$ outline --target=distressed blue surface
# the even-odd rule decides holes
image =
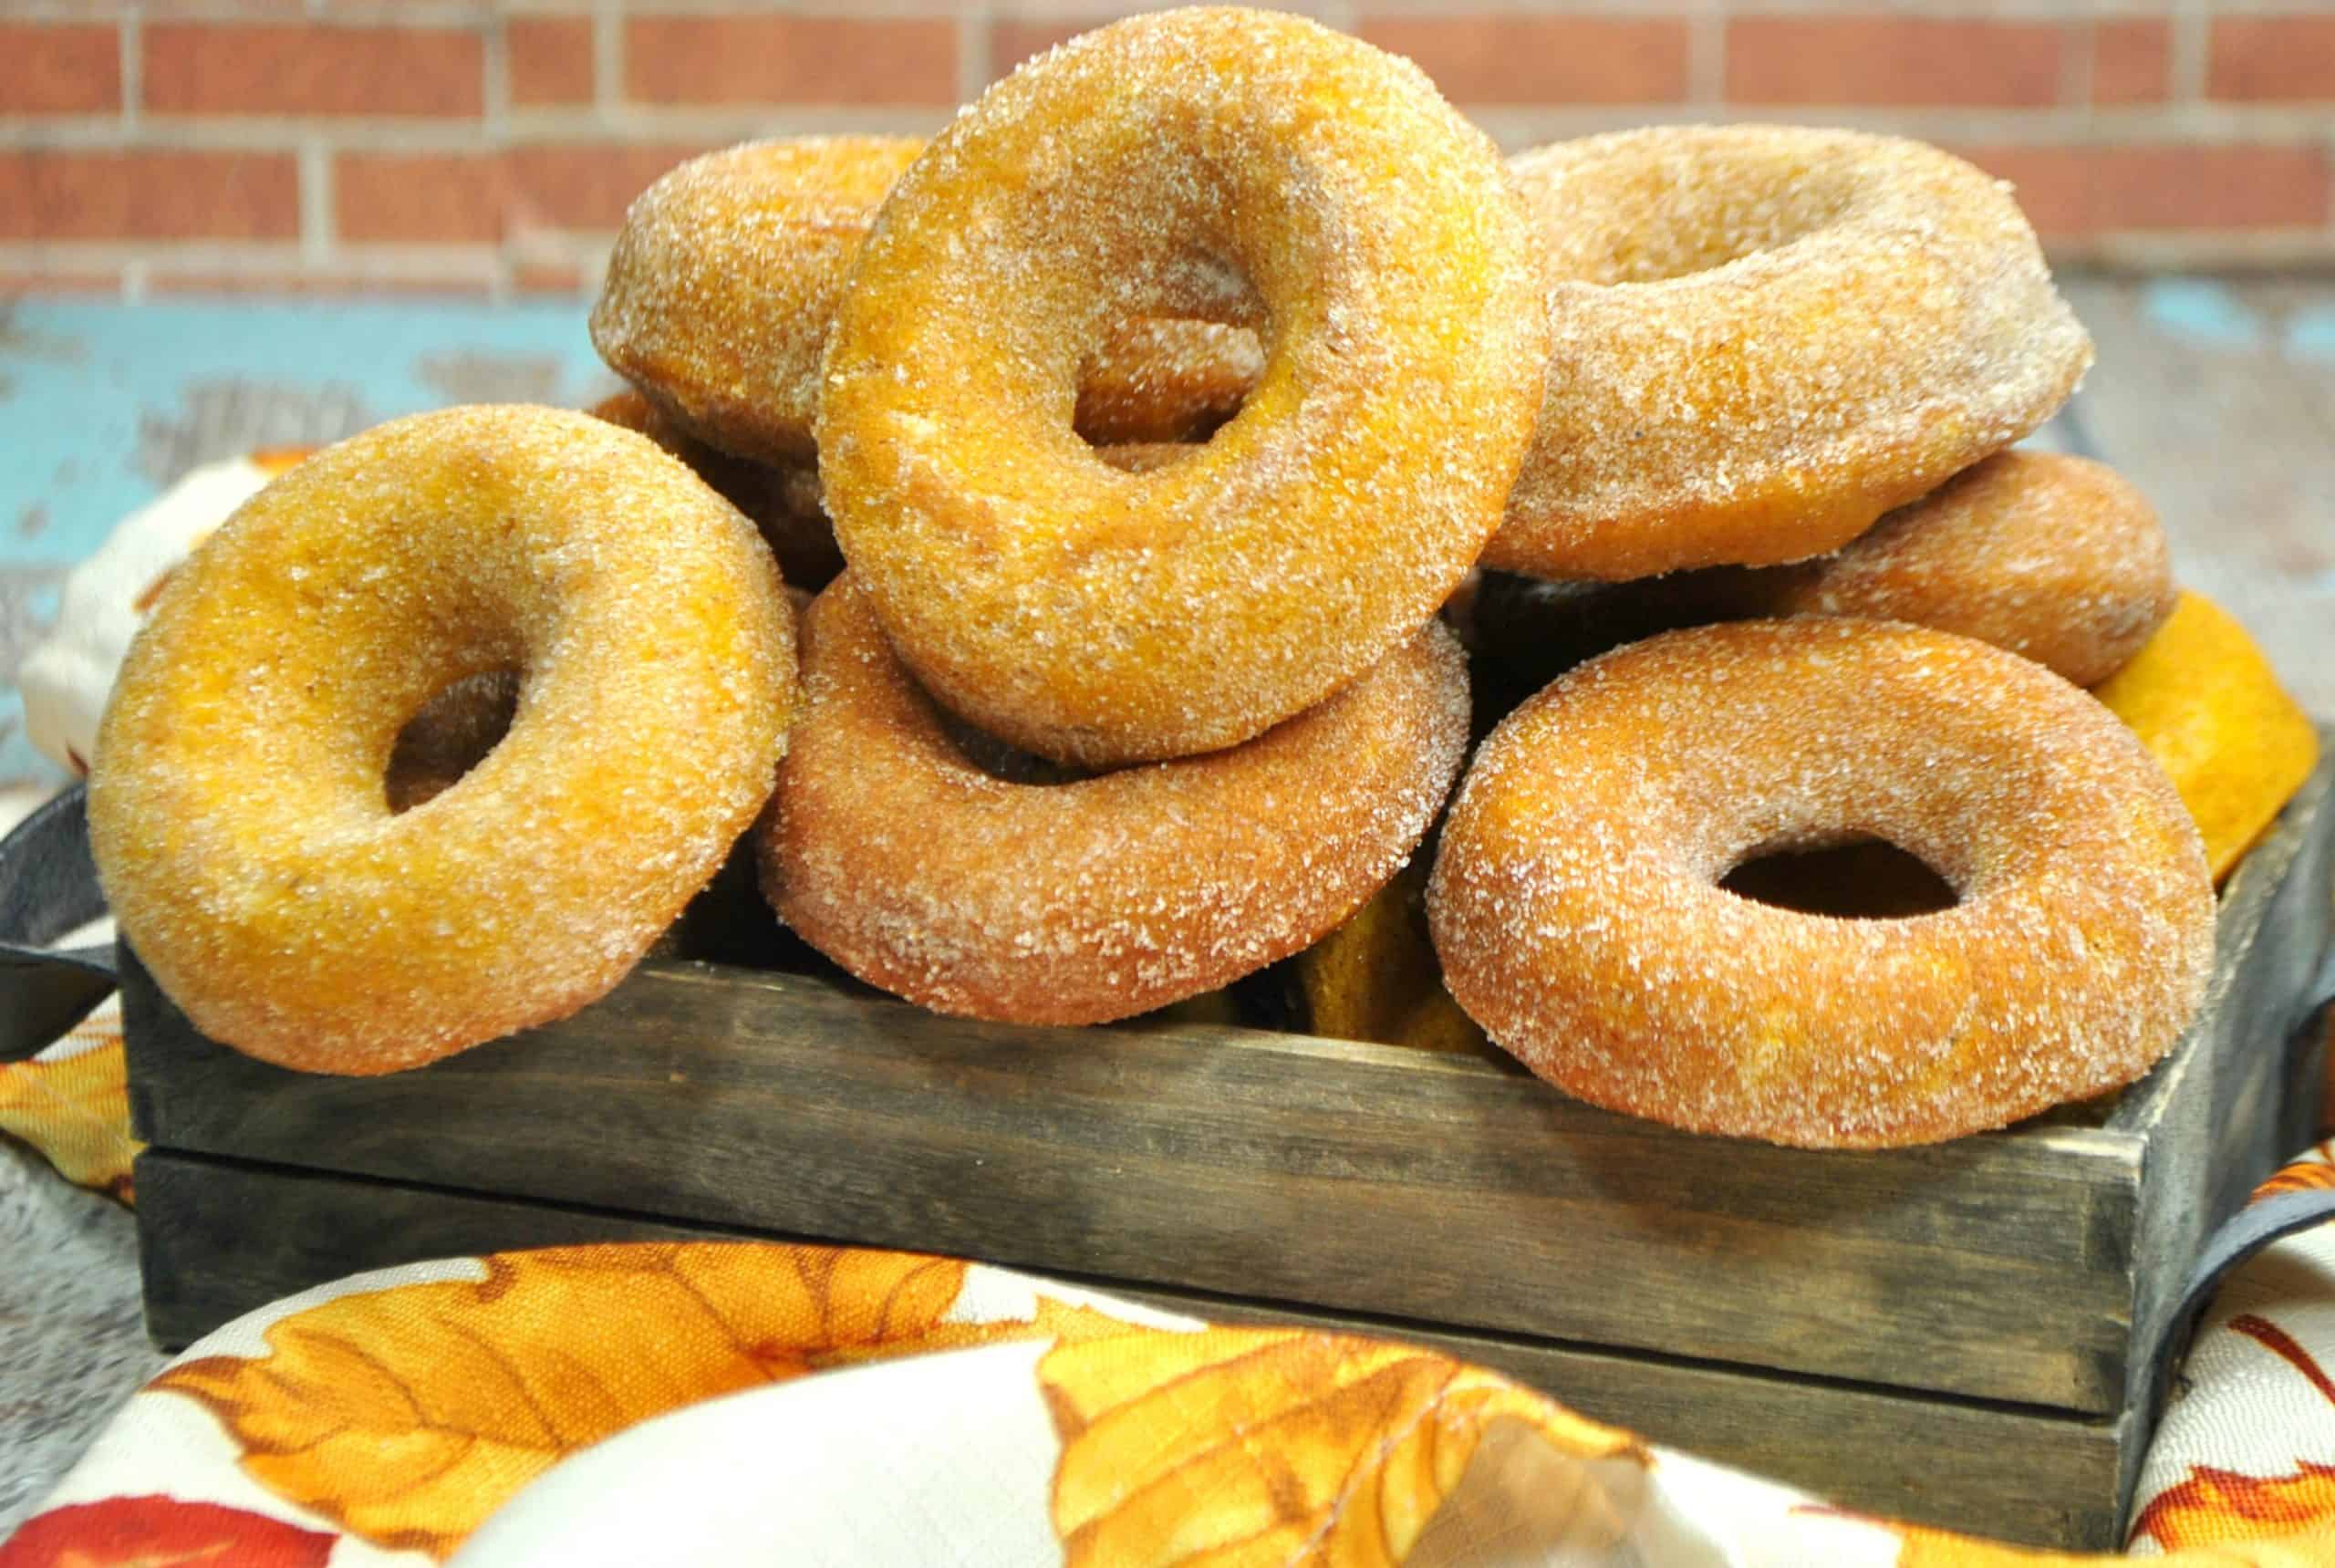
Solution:
[[[451,301],[180,301],[145,305],[27,299],[0,306],[0,570],[21,585],[16,602],[34,625],[0,628],[0,649],[20,647],[56,613],[55,575],[90,553],[121,517],[152,497],[185,466],[258,444],[294,444],[328,439],[385,418],[461,401],[518,400],[579,404],[614,387],[586,337],[584,307],[571,301],[499,305]],[[0,781],[53,774],[24,739],[12,662],[0,671]]]
[[[2216,348],[2240,349],[2260,347],[2265,338],[2265,323],[2260,314],[2237,297],[2226,285],[2210,279],[2168,278],[2149,283],[2143,293],[2142,307],[2144,318],[2174,338]]]
[[[2307,305],[2295,309],[2288,317],[2285,336],[2288,349],[2295,358],[2335,363],[2335,305]]]
[[[0,566],[67,565],[89,552],[117,519],[157,493],[162,480],[141,464],[141,429],[186,418],[186,390],[193,383],[244,382],[359,405],[377,420],[461,400],[421,372],[431,357],[520,356],[555,360],[560,382],[549,395],[579,401],[610,380],[589,348],[582,307],[569,302],[499,306],[458,302],[192,302],[144,305],[26,301],[16,305],[0,338],[0,417],[7,432],[6,461],[0,463]]]

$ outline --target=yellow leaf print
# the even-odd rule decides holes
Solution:
[[[142,1147],[130,1134],[124,1050],[117,1032],[90,1048],[0,1066],[0,1129],[21,1138],[39,1150],[69,1181],[108,1192],[128,1203],[132,1198],[131,1162]]]
[[[1416,1347],[1293,1330],[1214,1329],[1192,1334],[1160,1334],[1060,1345],[1041,1360],[1038,1373],[1064,1446],[1054,1481],[1052,1514],[1069,1564],[1395,1564],[1402,1563],[1461,1478],[1491,1424],[1514,1420],[1563,1456],[1645,1461],[1634,1438],[1584,1420],[1505,1380]]]
[[[188,1396],[208,1407],[244,1449],[244,1469],[270,1490],[377,1544],[447,1555],[517,1490],[566,1454],[647,1418],[711,1397],[844,1363],[1043,1334],[1126,1331],[1104,1315],[1050,1305],[1037,1320],[972,1324],[940,1322],[960,1296],[967,1263],[900,1253],[773,1244],[709,1242],[566,1248],[485,1257],[486,1279],[408,1285],[339,1298],[281,1319],[265,1330],[266,1357],[210,1356],[169,1370],[150,1386]]]

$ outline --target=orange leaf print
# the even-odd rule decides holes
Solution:
[[[2335,1532],[2335,1466],[2302,1461],[2292,1475],[2259,1479],[2210,1466],[2193,1466],[2188,1479],[2159,1494],[2134,1522],[2134,1536],[2148,1535],[2171,1552],[2185,1548],[2295,1536],[2307,1531]]]
[[[142,1146],[130,1137],[124,1051],[117,1031],[89,1048],[0,1066],[0,1129],[36,1147],[69,1181],[108,1192],[126,1202],[132,1199],[131,1162]]]
[[[205,1404],[244,1449],[244,1469],[270,1490],[379,1545],[447,1554],[517,1490],[566,1454],[656,1415],[714,1396],[846,1362],[1094,1327],[1062,1310],[1031,1321],[966,1324],[940,1321],[960,1299],[967,1263],[901,1253],[774,1244],[709,1242],[578,1247],[487,1256],[485,1280],[420,1283],[342,1297],[284,1318],[265,1329],[266,1357],[211,1356],[170,1369],[151,1386]]]
[[[2297,1161],[2283,1168],[2263,1181],[2255,1189],[2248,1200],[2253,1203],[2283,1193],[2335,1188],[2335,1164],[2322,1159]]]
[[[1196,1334],[1162,1333],[1059,1345],[1040,1361],[1039,1376],[1064,1446],[1053,1485],[1053,1518],[1069,1564],[1401,1563],[1420,1541],[1495,1425],[1518,1427],[1579,1477],[1581,1460],[1616,1459],[1643,1467],[1647,1456],[1633,1437],[1584,1420],[1505,1380],[1416,1347],[1295,1330],[1214,1329]],[[1593,1484],[1580,1486],[1581,1511],[1596,1509]]]

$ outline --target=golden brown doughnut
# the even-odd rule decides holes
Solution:
[[[1498,518],[1531,424],[1544,356],[1522,213],[1490,143],[1447,105],[1416,67],[1315,24],[1272,13],[1195,8],[1139,16],[1094,31],[1022,67],[954,121],[902,177],[857,258],[830,344],[817,431],[827,504],[847,561],[902,659],[936,697],[979,726],[1027,751],[1091,765],[1190,754],[1238,743],[1327,697],[1411,637],[1463,576]],[[1271,317],[1265,370],[1241,411],[1185,461],[1151,473],[1122,474],[1100,462],[1071,425],[1078,370],[1113,324],[1146,315],[1188,315],[1221,296],[1236,271]]]
[[[804,711],[756,839],[766,894],[790,928],[856,976],[937,1012],[1031,1023],[1097,1023],[1145,1012],[1215,988],[1303,948],[1344,919],[1406,861],[1442,803],[1465,753],[1465,662],[1447,631],[1432,625],[1336,697],[1237,749],[1079,778],[1033,763],[1002,777],[993,744],[980,748],[918,689],[894,658],[851,572],[816,599],[804,621]]]
[[[1494,1039],[1541,1076],[1591,1103],[1686,1128],[1807,1147],[1874,1147],[1938,1140],[1992,1127],[2133,1081],[2173,1045],[2200,1001],[2211,962],[2215,899],[2197,832],[2167,780],[2133,735],[2091,697],[2033,663],[1966,638],[1894,623],[1811,618],[1697,628],[1635,644],[1583,665],[1516,711],[1481,747],[1445,824],[1429,895],[1432,932],[1452,994]],[[1953,909],[1896,919],[1840,919],[1755,903],[1718,886],[1734,867],[1764,854],[1866,838],[1895,844],[1935,868],[1959,896]]]
[[[2129,726],[2164,769],[2199,826],[2216,882],[2228,874],[2316,768],[2320,745],[2313,721],[2284,689],[2268,659],[2238,621],[2203,595],[2185,591],[2173,614],[2139,654],[2095,691],[2095,696]]]
[[[681,431],[730,453],[767,463],[809,462],[821,361],[844,277],[887,191],[923,145],[910,138],[833,137],[753,141],[704,155],[677,166],[646,190],[627,213],[590,324],[594,341],[607,363],[651,398]],[[1094,442],[1189,440],[1235,413],[1262,363],[1254,335],[1240,327],[1195,321],[1135,321],[1105,332],[1084,372],[1076,426]]]
[[[1534,689],[1566,667],[1613,646],[1681,627],[1726,620],[1802,615],[1853,616],[1905,621],[1977,639],[2033,659],[2080,685],[2096,685],[2133,658],[2171,613],[2177,592],[2163,528],[2144,497],[2108,467],[2084,458],[2010,451],[1977,463],[1921,500],[1897,509],[1834,554],[1798,565],[1765,568],[1716,567],[1613,585],[1552,584],[1492,574],[1475,606],[1476,628],[1491,659]]]
[[[792,618],[768,554],[737,512],[648,440],[572,410],[462,408],[393,421],[321,452],[261,491],[183,564],[129,651],[100,728],[88,803],[93,851],[119,928],[164,990],[205,1033],[274,1064],[326,1073],[388,1073],[572,1012],[613,987],[713,872],[769,793],[794,695]],[[393,812],[384,775],[405,721],[449,686],[503,669],[524,672],[510,732],[452,787],[404,813]]]
[[[1624,580],[1697,566],[1793,562],[1840,547],[1880,517],[2035,428],[2065,400],[2092,358],[2090,339],[2054,291],[2034,234],[2006,187],[1964,161],[1918,142],[1857,132],[1741,125],[1655,128],[1564,142],[1520,155],[1511,162],[1534,217],[1551,333],[1551,359],[1538,431],[1484,565],[1541,577]]]
[[[595,417],[645,435],[685,463],[754,523],[778,559],[787,585],[816,592],[842,570],[843,562],[824,509],[815,464],[808,462],[766,462],[732,456],[690,436],[637,389],[628,389],[595,403],[587,411]]]

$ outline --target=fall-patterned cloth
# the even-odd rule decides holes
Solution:
[[[773,1243],[708,1242],[577,1247],[451,1260],[360,1275],[273,1304],[211,1334],[139,1392],[82,1462],[0,1552],[0,1565],[252,1564],[767,1563],[1977,1564],[2076,1561],[1846,1514],[1797,1491],[1644,1443],[1489,1373],[1400,1344],[1299,1330],[1216,1327],[980,1265],[918,1255]],[[2229,1405],[2193,1388],[2166,1430],[2174,1448],[2217,1421],[2248,1448],[2157,1487],[2141,1517],[2145,1537],[2185,1563],[2283,1564],[2335,1561],[2329,1476],[2286,1438],[2333,1453],[2323,1386],[2304,1418],[2232,1423]],[[2309,1303],[2257,1284],[2249,1299],[2268,1312],[2335,1314],[2328,1274]],[[2326,1379],[2290,1337],[2272,1355],[2301,1382]],[[2215,1331],[2257,1342],[2243,1312]]]

